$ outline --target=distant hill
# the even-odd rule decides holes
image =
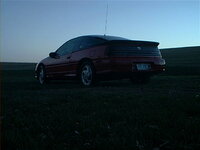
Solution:
[[[173,66],[199,66],[200,64],[200,46],[198,47],[191,47],[177,48],[165,49],[161,49],[161,52],[163,56],[163,58],[165,58],[168,64],[168,65]]]
[[[15,62],[17,63],[11,62],[1,62],[0,65],[0,69],[3,70],[34,70],[36,63],[21,63]]]
[[[186,75],[190,74],[191,75],[200,75],[200,46],[196,46],[198,47],[187,47],[177,48],[161,49],[161,52],[163,57],[166,61],[166,73],[169,74]]]

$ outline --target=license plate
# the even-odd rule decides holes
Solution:
[[[151,69],[151,65],[149,64],[136,64],[137,68],[137,70],[150,70]]]

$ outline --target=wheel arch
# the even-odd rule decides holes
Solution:
[[[96,73],[95,66],[92,60],[92,59],[85,57],[87,58],[83,58],[79,61],[77,69],[77,76],[79,76],[81,65],[85,62],[89,62],[93,65],[95,73]]]
[[[37,79],[38,79],[38,75],[39,67],[42,66],[45,68],[45,65],[42,63],[40,63],[36,66],[35,73],[37,75]]]

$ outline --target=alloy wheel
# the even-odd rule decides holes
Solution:
[[[38,72],[39,77],[38,77],[40,84],[44,84],[45,80],[45,74],[43,66],[40,66],[39,73]]]
[[[93,76],[93,74],[92,69],[90,65],[87,64],[82,67],[81,76],[81,80],[84,85],[88,86],[92,84]]]

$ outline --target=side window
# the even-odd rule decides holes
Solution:
[[[74,45],[74,44],[73,40],[70,40],[68,41],[61,46],[56,52],[61,56],[68,54],[70,54],[72,52]]]
[[[73,46],[72,52],[78,51],[80,49],[80,45],[81,39],[80,37],[73,39],[73,43],[74,47]]]
[[[87,37],[86,37],[81,40],[80,49],[84,49],[95,46],[96,45],[97,45],[101,44],[105,42],[105,40],[97,38]]]

